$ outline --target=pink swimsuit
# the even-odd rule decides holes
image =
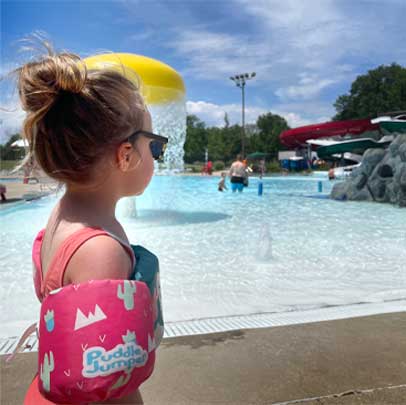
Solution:
[[[45,229],[40,231],[34,241],[32,253],[32,257],[34,266],[34,271],[33,275],[36,294],[38,298],[41,302],[48,295],[50,291],[54,290],[63,286],[64,274],[68,264],[74,254],[85,242],[94,237],[103,235],[112,237],[120,243],[130,256],[132,261],[132,268],[135,264],[135,259],[133,251],[130,246],[115,236],[100,228],[93,228],[88,227],[77,230],[62,242],[54,256],[44,278],[41,263],[41,252],[42,244],[45,233]]]

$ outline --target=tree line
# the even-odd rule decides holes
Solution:
[[[203,162],[205,158],[206,149],[207,151],[209,160],[229,162],[235,159],[236,155],[241,153],[242,129],[240,125],[230,125],[228,119],[227,114],[225,114],[223,127],[207,127],[196,115],[187,115],[187,134],[184,148],[185,152],[184,159],[186,163]],[[279,136],[281,132],[289,128],[285,119],[277,114],[268,113],[258,117],[257,121],[255,125],[246,125],[245,130],[245,152],[248,154],[258,151],[268,153],[270,158],[276,158],[278,152],[282,147],[279,140]]]

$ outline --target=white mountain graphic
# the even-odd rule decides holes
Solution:
[[[97,304],[96,303],[94,314],[90,311],[87,317],[82,312],[78,307],[76,315],[75,327],[74,329],[75,331],[81,328],[85,327],[102,320],[107,319],[107,317]]]

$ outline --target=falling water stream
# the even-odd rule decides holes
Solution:
[[[184,146],[186,135],[186,109],[184,96],[175,101],[159,104],[155,104],[149,107],[152,118],[154,133],[168,137],[169,141],[165,152],[163,162],[155,162],[155,173],[160,174],[175,174],[183,171],[184,165],[183,157],[184,155]],[[128,218],[137,218],[136,197],[128,197],[122,204],[123,215]],[[160,91],[155,88],[154,91]]]

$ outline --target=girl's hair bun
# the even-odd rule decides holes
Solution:
[[[80,93],[83,88],[85,84],[86,78],[86,66],[78,56],[73,54],[67,53],[63,53],[53,57],[55,65],[55,86],[61,90],[68,92],[75,93]]]
[[[50,54],[36,61],[28,63],[19,69],[18,82],[18,87],[23,107],[26,111],[46,113],[60,94],[65,93],[77,94],[81,92],[86,83],[87,72],[86,67],[78,55],[67,53],[61,53],[59,54]]]

